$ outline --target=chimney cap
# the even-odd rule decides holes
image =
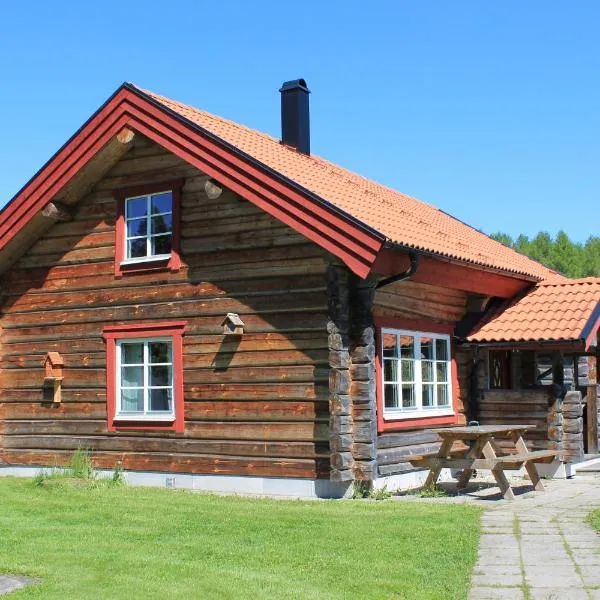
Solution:
[[[311,93],[307,86],[306,79],[300,78],[299,79],[287,81],[283,83],[281,88],[280,88],[279,92],[284,92],[299,88],[300,88],[309,93]]]

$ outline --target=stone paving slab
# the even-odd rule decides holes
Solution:
[[[469,600],[502,600],[506,599],[553,600],[600,600],[600,537],[586,522],[587,515],[595,508],[600,508],[600,473],[590,473],[567,480],[544,481],[547,492],[520,495],[512,502],[497,499],[488,492],[480,495],[475,492],[471,494],[472,501],[489,509],[482,517],[482,534],[478,561],[473,572]]]
[[[31,584],[36,583],[36,580],[28,577],[16,576],[4,576],[0,575],[0,595],[4,595]]]

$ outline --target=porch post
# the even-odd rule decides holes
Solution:
[[[600,391],[600,378],[599,374],[600,360],[600,333],[598,333],[596,342],[595,363],[594,375],[590,374],[586,394],[587,401],[586,405],[587,427],[587,439],[588,453],[593,454],[598,453],[599,440],[598,439],[599,434],[598,421],[599,416],[598,409],[598,398]]]

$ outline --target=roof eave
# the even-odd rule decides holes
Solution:
[[[528,282],[535,283],[542,281],[545,278],[510,270],[491,266],[484,263],[480,263],[463,259],[446,254],[438,253],[413,246],[398,243],[387,240],[384,247],[393,250],[415,253],[451,263],[469,266],[506,276],[514,277]]]

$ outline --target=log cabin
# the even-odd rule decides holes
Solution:
[[[280,90],[282,132],[280,140],[127,83],[122,85],[4,207],[0,216],[0,474],[26,475],[67,462],[77,447],[88,447],[97,469],[122,468],[131,483],[274,495],[341,497],[358,481],[370,486],[404,487],[418,483],[422,473],[412,468],[405,457],[438,448],[434,427],[516,420],[540,425],[530,443],[559,449],[569,461],[598,450],[596,363],[600,317],[600,279],[568,280],[436,208],[351,172],[310,153],[309,88],[303,79],[284,83]]]

